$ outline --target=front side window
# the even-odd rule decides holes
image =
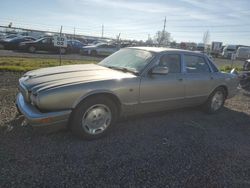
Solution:
[[[211,69],[212,67],[213,72],[219,72],[219,70],[216,66],[212,61],[211,59],[207,58],[210,64]]]
[[[184,59],[186,67],[186,72],[189,73],[209,73],[210,71],[209,67],[204,58],[199,56],[191,55],[184,55]]]
[[[165,54],[167,55],[163,55],[160,59],[159,66],[166,67],[168,67],[169,71],[169,73],[180,73],[181,71],[181,59],[180,55],[176,54]]]

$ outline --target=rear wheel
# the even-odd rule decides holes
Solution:
[[[99,96],[95,97],[92,97],[80,103],[73,112],[72,119],[71,117],[70,127],[73,133],[74,133],[85,139],[95,139],[100,137],[108,133],[112,127],[116,120],[118,115],[117,110],[118,112],[116,104],[111,100],[111,99]]]
[[[29,52],[31,53],[35,53],[36,49],[34,46],[30,46],[28,49]]]
[[[226,92],[224,88],[220,87],[216,89],[215,89],[208,99],[205,105],[205,110],[209,113],[214,113],[220,110],[221,110],[221,109],[224,105],[224,104],[226,97]]]

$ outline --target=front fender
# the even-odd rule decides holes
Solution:
[[[93,95],[100,94],[108,94],[112,95],[118,99],[120,103],[121,103],[121,102],[118,96],[113,92],[109,90],[94,90],[96,91],[91,91],[87,93],[84,94],[76,100],[73,104],[71,108],[73,109],[82,101],[88,97]]]

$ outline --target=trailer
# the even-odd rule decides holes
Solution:
[[[224,43],[220,42],[212,42],[212,46],[210,54],[214,57],[218,57],[221,51],[222,45]]]

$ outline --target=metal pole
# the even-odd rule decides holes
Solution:
[[[102,25],[102,37],[103,39],[104,31],[104,25]]]
[[[75,38],[75,26],[74,28],[74,40]]]
[[[61,65],[61,45],[59,48],[60,60],[60,67]],[[62,27],[61,25],[60,32],[60,37],[61,39],[62,31]]]

